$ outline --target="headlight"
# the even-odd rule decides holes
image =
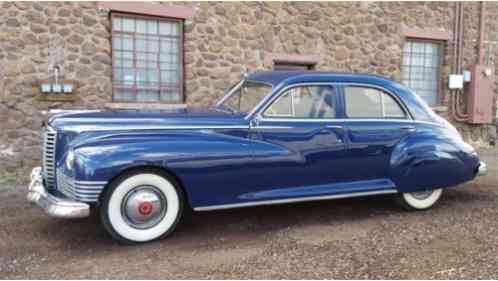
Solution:
[[[68,171],[69,170],[73,170],[74,166],[75,159],[75,155],[73,150],[69,150],[69,151],[66,156],[65,165]]]

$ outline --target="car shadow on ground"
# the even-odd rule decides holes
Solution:
[[[339,223],[347,225],[356,221],[386,219],[390,216],[402,216],[410,214],[394,202],[394,195],[381,196],[287,204],[205,212],[195,212],[188,214],[170,237],[148,244],[152,245],[195,250],[203,247],[232,244],[237,245],[250,242],[286,229],[304,227],[314,225],[333,225]],[[95,250],[112,247],[121,245],[110,237],[101,226],[97,212],[93,212],[90,218],[79,220],[61,220],[51,219],[38,230],[42,238],[63,244],[70,244],[72,249],[80,247],[84,249],[92,248]],[[440,203],[429,211],[436,215],[440,212],[446,212],[463,205],[473,205],[473,201],[485,201],[488,196],[484,194],[478,195],[470,188],[449,189]],[[421,212],[422,216],[428,212]]]

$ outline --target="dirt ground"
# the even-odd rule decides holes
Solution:
[[[134,246],[123,246],[115,242],[105,233],[96,216],[87,219],[70,221],[53,219],[46,216],[37,208],[28,204],[25,199],[26,186],[0,186],[0,278],[69,279],[87,278],[188,279],[234,278],[249,279],[309,278],[344,279],[384,278],[429,279],[498,279],[498,149],[480,152],[490,168],[489,174],[457,188],[447,190],[437,207],[425,212],[406,212],[393,203],[389,196],[352,199],[197,213],[179,227],[170,238],[149,244]]]

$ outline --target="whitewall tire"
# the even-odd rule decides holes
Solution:
[[[439,200],[443,192],[443,189],[433,189],[435,190],[430,190],[418,192],[407,193],[403,193],[400,195],[400,199],[405,208],[412,210],[425,210],[430,208],[436,204]]]
[[[103,195],[100,211],[101,220],[104,227],[114,238],[126,243],[133,243],[146,242],[165,237],[173,231],[180,220],[183,210],[183,195],[176,182],[171,177],[150,171],[137,171],[122,176],[117,179],[108,187]]]

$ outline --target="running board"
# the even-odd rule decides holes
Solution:
[[[394,194],[399,192],[395,189],[391,189],[387,190],[373,191],[365,192],[361,192],[345,194],[328,195],[320,196],[305,197],[285,199],[270,200],[250,202],[239,203],[218,205],[199,207],[194,208],[195,211],[206,211],[226,209],[240,208],[256,206],[271,205],[283,204],[301,202],[313,201],[328,200],[346,198],[360,197],[377,195],[390,194]]]

